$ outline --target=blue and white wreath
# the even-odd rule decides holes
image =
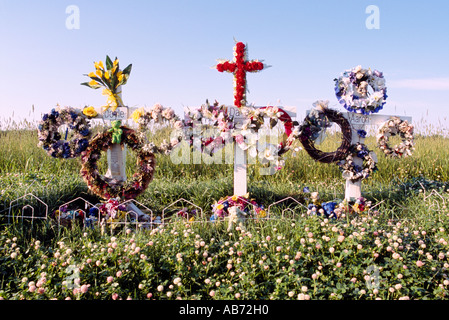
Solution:
[[[91,134],[89,121],[86,118],[80,111],[70,107],[60,108],[59,107],[44,115],[38,125],[38,136],[39,142],[38,146],[43,148],[50,156],[57,158],[73,158],[79,156],[88,147]],[[58,130],[63,124],[67,124],[67,130],[64,139]],[[69,128],[73,133],[70,141],[66,141]]]
[[[360,66],[345,71],[338,79],[334,79],[335,83],[335,93],[340,103],[349,111],[355,113],[361,113],[367,115],[379,112],[383,107],[386,102],[387,95],[386,92],[385,79],[381,71],[368,69],[364,69]]]
[[[377,165],[377,157],[375,153],[368,149],[366,145],[359,142],[350,146],[349,151],[345,159],[342,160],[337,163],[344,179],[354,182],[368,178],[372,173],[378,170]],[[357,157],[364,160],[362,166],[357,165],[354,161],[354,157]]]

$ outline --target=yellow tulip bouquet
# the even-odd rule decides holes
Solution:
[[[121,101],[119,87],[126,84],[130,74],[132,66],[132,64],[130,64],[122,71],[119,66],[119,61],[116,57],[113,62],[108,55],[106,58],[105,62],[106,66],[106,69],[102,61],[94,62],[95,71],[85,75],[92,79],[88,82],[80,83],[94,89],[104,88],[102,94],[108,97],[107,106],[103,106],[103,112],[111,108],[112,112],[116,110],[118,106],[123,106],[123,102]]]

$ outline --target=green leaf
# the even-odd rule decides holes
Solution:
[[[106,64],[107,70],[111,70],[113,66],[113,63],[109,56],[107,54],[106,59]]]
[[[128,75],[130,74],[132,68],[132,64],[129,64],[122,72],[123,74]]]

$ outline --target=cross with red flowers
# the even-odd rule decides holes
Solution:
[[[239,108],[246,105],[246,72],[257,72],[267,67],[263,63],[257,60],[249,61],[245,60],[246,52],[246,46],[241,42],[237,42],[234,48],[234,62],[230,62],[229,60],[221,62],[216,65],[216,69],[220,72],[226,71],[234,74],[234,105]]]

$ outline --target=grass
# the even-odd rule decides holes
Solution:
[[[446,135],[432,129],[432,135],[416,134],[414,156],[404,159],[389,159],[379,154],[373,136],[366,139],[367,146],[378,154],[378,171],[363,183],[363,195],[377,207],[367,216],[348,216],[337,221],[327,221],[321,217],[307,217],[303,208],[295,208],[296,218],[248,222],[244,229],[227,232],[225,223],[213,224],[204,221],[188,224],[182,221],[154,231],[127,233],[125,229],[114,236],[101,234],[99,230],[58,228],[51,220],[35,222],[32,228],[28,222],[8,224],[3,218],[0,229],[0,297],[7,299],[149,299],[304,299],[397,299],[407,297],[411,299],[448,299],[449,247],[447,243],[449,187],[449,140]],[[37,133],[32,124],[9,124],[0,134],[0,215],[7,212],[11,201],[31,192],[49,205],[49,212],[78,196],[95,203],[100,200],[90,193],[79,175],[80,159],[63,160],[51,158],[37,146]],[[159,215],[167,205],[182,197],[205,209],[206,216],[211,214],[211,206],[218,198],[233,194],[232,165],[173,164],[168,156],[159,155],[154,179],[146,191],[136,199]],[[307,205],[308,201],[302,190],[306,185],[313,191],[318,191],[323,202],[344,198],[344,181],[337,166],[317,163],[302,150],[295,155],[289,154],[284,168],[274,175],[260,175],[259,165],[249,165],[248,188],[251,196],[267,207],[274,202],[290,196]],[[334,151],[339,143],[338,133],[329,136],[320,148]],[[381,269],[374,286],[364,277],[374,269]],[[135,156],[129,152],[127,166],[128,177],[134,172]],[[160,143],[164,136],[162,132],[149,138]],[[106,171],[106,155],[98,163]],[[284,207],[278,205],[273,212],[279,216]],[[68,279],[79,279],[80,283],[67,284]],[[77,276],[69,278],[76,269]],[[341,234],[346,238],[339,242]]]

